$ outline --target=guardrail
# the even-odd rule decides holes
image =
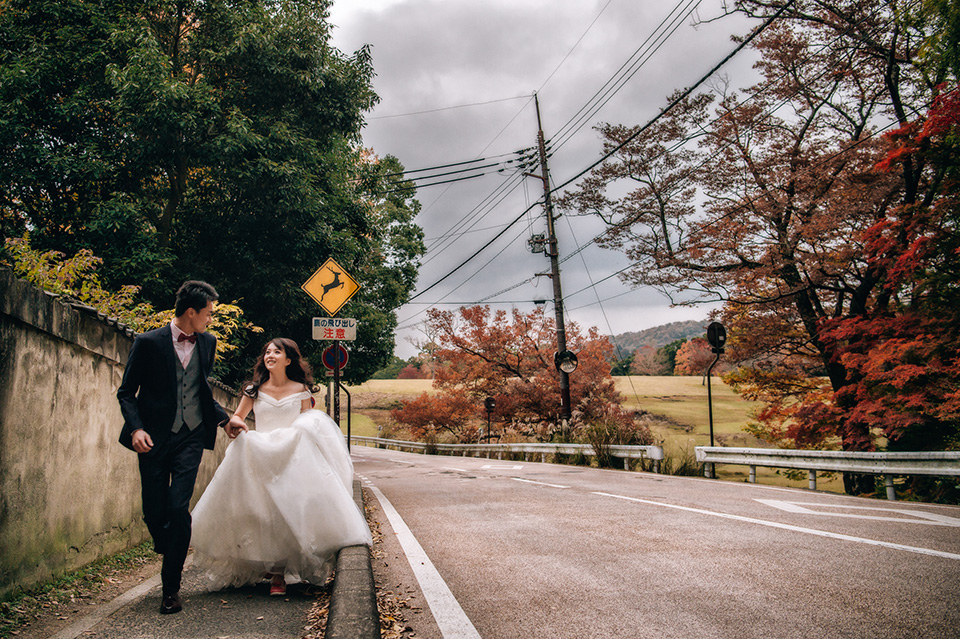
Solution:
[[[426,443],[357,436],[351,436],[351,442],[411,452],[426,452],[428,448],[443,453],[467,456],[489,456],[496,454],[498,459],[503,459],[504,454],[523,454],[526,461],[530,461],[532,455],[539,454],[543,463],[547,455],[564,454],[570,455],[579,454],[587,456],[596,455],[593,448],[590,444],[553,443],[446,444],[442,443],[430,444]],[[660,471],[660,462],[663,458],[663,449],[659,446],[640,446],[610,445],[611,456],[624,459],[624,469],[629,469],[629,459],[647,458],[653,462],[654,473]]]
[[[929,475],[942,476],[960,476],[960,452],[953,451],[897,452],[867,452],[743,448],[695,447],[696,460],[707,465],[705,471],[707,477],[712,476],[712,464],[746,465],[750,467],[749,482],[756,483],[756,466],[808,470],[808,485],[811,490],[816,490],[816,471],[831,472],[851,472],[883,476],[888,500],[896,500],[893,484],[893,476]]]

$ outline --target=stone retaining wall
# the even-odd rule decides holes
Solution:
[[[90,309],[74,306],[13,276],[9,271],[0,270],[0,595],[33,585],[148,539],[140,507],[140,485],[135,454],[117,443],[122,421],[116,396],[134,333]],[[215,451],[205,451],[194,499],[202,493],[225,452],[227,439],[221,430]],[[223,387],[214,387],[215,398],[231,413],[239,399]]]

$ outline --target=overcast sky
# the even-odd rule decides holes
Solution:
[[[705,22],[722,14],[720,0],[695,1],[679,4],[646,0],[338,0],[331,11],[334,45],[348,54],[370,44],[376,76],[374,86],[382,101],[368,116],[363,141],[379,155],[396,155],[408,171],[486,158],[492,163],[510,159],[516,151],[536,145],[537,123],[532,94],[538,93],[545,137],[554,143],[549,165],[552,183],[562,184],[598,160],[601,142],[593,127],[602,122],[630,125],[645,123],[666,104],[666,95],[694,83],[734,47],[730,35],[747,33],[752,25],[737,17]],[[417,292],[425,290],[485,244],[543,195],[541,181],[522,177],[509,164],[507,170],[469,180],[419,189],[417,197],[424,206],[418,221],[426,233],[428,252],[422,261]],[[670,307],[668,298],[650,289],[631,290],[615,276],[592,286],[628,264],[624,255],[591,245],[561,265],[567,320],[611,334],[639,330],[678,320],[706,318],[708,308]],[[416,352],[406,339],[420,335],[414,326],[432,304],[451,310],[459,304],[473,304],[550,269],[547,257],[527,250],[528,236],[546,231],[542,207],[537,207],[455,274],[400,309],[396,353],[405,359]],[[561,259],[587,243],[603,229],[597,220],[565,216],[556,221]],[[533,309],[533,299],[552,299],[551,279],[541,277],[485,301],[495,308]],[[597,111],[594,97],[626,62],[646,58]],[[721,70],[735,85],[747,85],[752,78],[750,54],[744,53]],[[648,39],[671,29],[669,23],[677,27],[654,52]],[[684,16],[672,24],[671,15]]]

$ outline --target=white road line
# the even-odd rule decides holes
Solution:
[[[494,465],[488,464],[481,466],[481,469],[486,470],[519,470],[524,467],[521,465]]]
[[[448,467],[443,467],[444,470],[450,470],[463,473],[469,472],[467,470],[458,468]]]
[[[594,492],[593,494],[645,504],[663,507],[750,523],[797,532],[830,538],[905,551],[925,555],[940,557],[949,559],[960,560],[960,555],[931,549],[909,546],[812,529],[725,513],[717,512],[646,500],[602,492]]]
[[[569,486],[559,485],[541,482],[525,479],[520,478],[512,477],[513,480],[521,482],[539,485],[557,488],[562,489],[566,489],[571,487]]]
[[[376,486],[367,481],[367,485],[377,498],[393,529],[394,530],[423,593],[429,607],[444,639],[481,639],[479,634],[415,537],[391,503]]]
[[[960,527],[960,519],[933,513],[928,513],[918,510],[880,507],[851,506],[843,504],[825,504],[805,502],[792,502],[777,500],[755,499],[757,502],[789,512],[807,515],[831,517],[849,518],[898,523]],[[841,512],[825,512],[818,508],[830,508],[866,511],[877,511],[887,513],[889,515],[869,515]]]

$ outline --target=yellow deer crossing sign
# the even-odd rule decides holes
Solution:
[[[361,286],[341,267],[330,257],[301,287],[312,298],[331,316],[335,315],[353,296]]]

